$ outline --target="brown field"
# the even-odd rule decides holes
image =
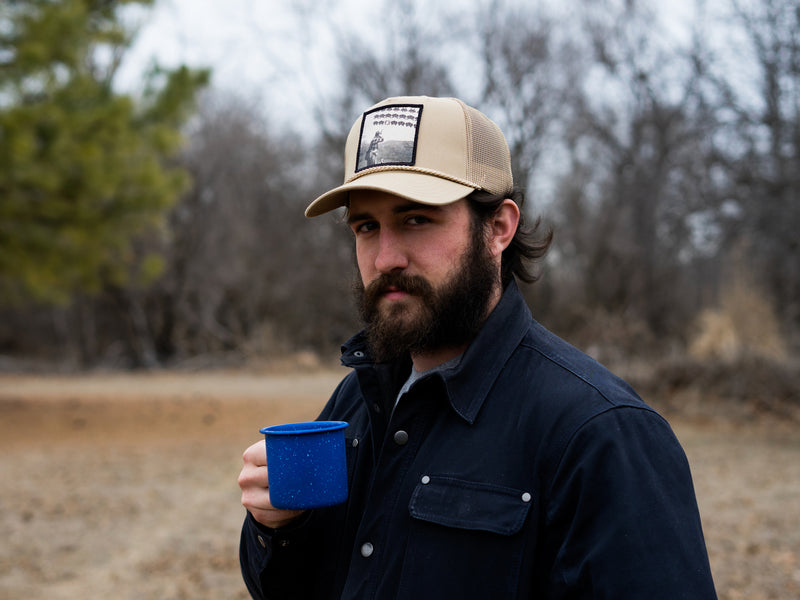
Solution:
[[[248,597],[239,577],[237,551],[239,528],[243,514],[236,483],[242,449],[259,438],[258,427],[285,421],[313,418],[343,372],[321,371],[306,375],[244,372],[164,373],[133,375],[44,376],[0,375],[0,532],[0,599],[231,599]],[[667,413],[692,465],[713,570],[720,599],[792,599],[800,597],[800,429],[796,423],[770,418],[755,420],[703,416],[681,417]]]

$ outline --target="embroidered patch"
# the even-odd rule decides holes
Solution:
[[[411,105],[393,105],[383,106],[365,113],[362,121],[355,173],[376,166],[393,165],[414,166],[416,159],[416,153],[420,119],[423,106],[416,104]]]

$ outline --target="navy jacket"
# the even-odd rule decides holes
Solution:
[[[310,511],[286,529],[269,530],[247,515],[242,531],[240,558],[244,579],[253,598],[286,599],[578,599],[629,598],[657,600],[716,598],[687,459],[668,424],[618,377],[535,322],[513,282],[456,368],[418,380],[392,413],[395,396],[410,372],[410,363],[373,365],[361,334],[344,345],[342,363],[354,369],[337,387],[319,419],[346,421],[350,494],[346,504]]]

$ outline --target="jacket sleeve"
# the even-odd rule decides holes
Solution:
[[[313,582],[313,577],[309,577],[310,557],[304,556],[303,548],[307,543],[307,523],[310,512],[288,527],[277,530],[262,526],[248,512],[242,528],[239,552],[240,564],[244,581],[251,596],[256,600],[274,600],[288,598],[305,598],[311,596],[311,590],[305,588]]]
[[[260,525],[248,511],[242,527],[239,550],[240,565],[245,585],[254,600],[280,600],[289,598],[299,600],[314,597],[313,587],[324,568],[323,544],[318,543],[319,528],[313,525],[314,521],[326,518],[323,511],[311,510],[285,528],[273,529]],[[336,389],[318,418],[325,419],[336,410],[337,400],[341,395],[345,379]]]
[[[716,598],[688,462],[682,449],[665,420],[650,410],[634,407],[617,407],[595,416],[578,430],[568,444],[556,471],[546,508],[546,536],[551,564],[548,599],[585,598],[711,599]]]

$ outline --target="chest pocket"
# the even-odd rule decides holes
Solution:
[[[524,491],[482,482],[467,481],[447,476],[424,476],[414,490],[408,506],[411,519],[408,543],[403,561],[401,585],[395,598],[405,600],[424,598],[517,598],[524,550],[535,534],[529,527],[535,527],[536,519],[528,517],[533,501],[531,494]]]
[[[473,482],[442,476],[425,476],[415,489],[409,505],[409,510],[412,517],[420,520],[460,529],[483,531],[504,535],[512,535],[521,529],[531,505],[532,498],[530,493],[491,484]]]

